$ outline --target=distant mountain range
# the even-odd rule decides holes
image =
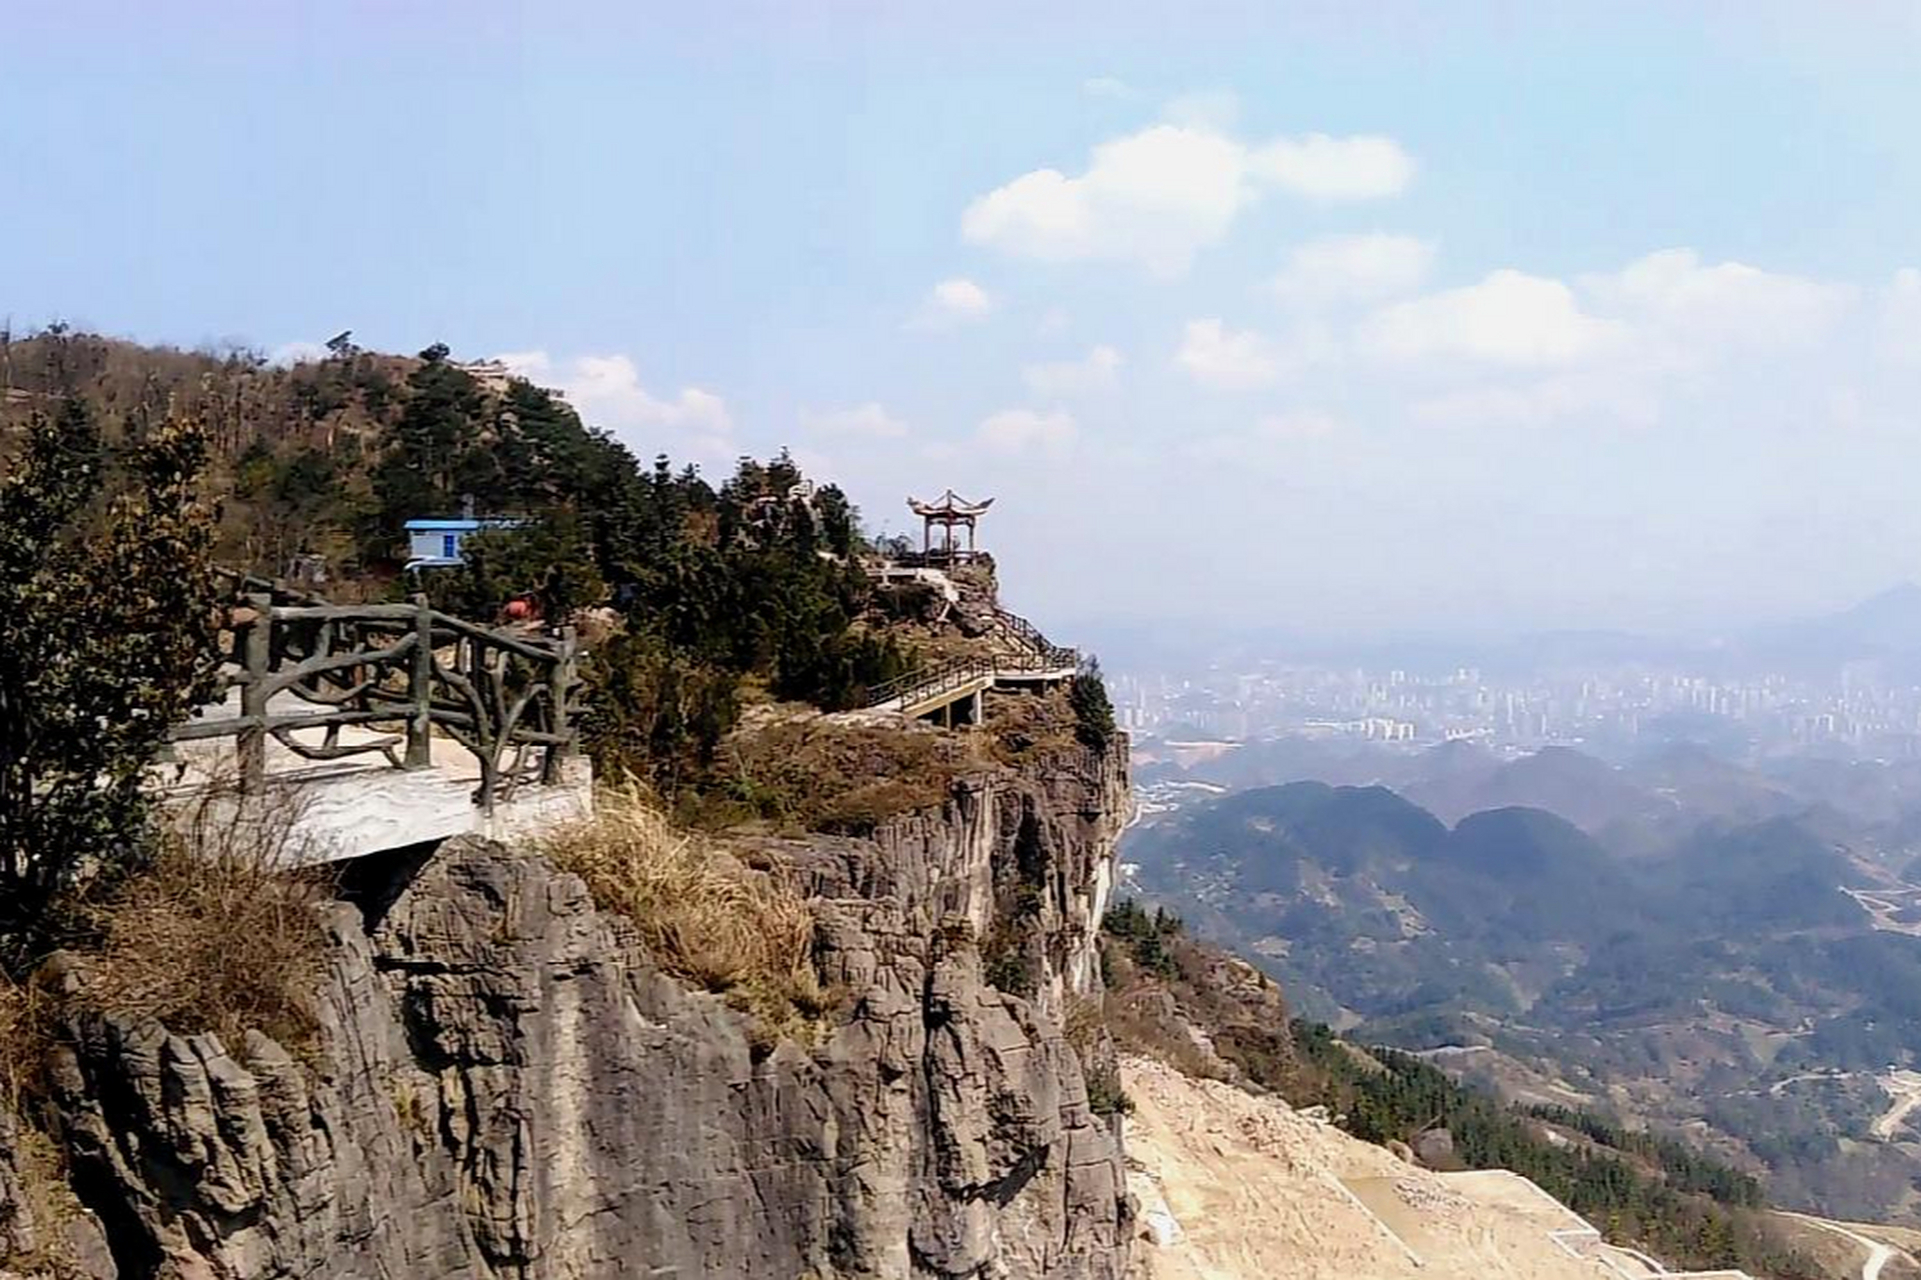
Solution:
[[[1824,1211],[1869,1215],[1903,1211],[1921,1167],[1921,1144],[1858,1141],[1884,1099],[1872,1075],[1892,1064],[1921,1064],[1921,937],[1899,932],[1902,909],[1921,920],[1921,886],[1906,883],[1916,813],[1853,775],[1768,778],[1693,749],[1674,750],[1627,771],[1563,749],[1510,763],[1454,743],[1417,758],[1402,795],[1386,787],[1300,782],[1233,793],[1141,824],[1121,850],[1146,895],[1183,914],[1194,929],[1264,964],[1306,1014],[1416,1049],[1465,1043],[1564,1083],[1591,1103],[1616,1104],[1669,1124],[1708,1124],[1719,1141],[1773,1166],[1779,1196]],[[1823,1089],[1770,1086],[1808,1073],[1849,1072]],[[1890,911],[1879,923],[1852,891],[1879,895]]]
[[[1921,669],[1921,585],[1910,582],[1898,585],[1838,613],[1757,630],[1745,637],[1740,649],[1751,662],[1789,668],[1832,667],[1842,663],[1872,659],[1900,661],[1905,669]]]
[[[1139,774],[1147,780],[1180,778],[1244,789],[1309,779],[1337,784],[1386,786],[1449,823],[1485,809],[1518,806],[1549,810],[1602,839],[1619,855],[1663,850],[1703,821],[1754,822],[1785,815],[1813,815],[1830,808],[1849,822],[1890,825],[1914,813],[1914,830],[1921,835],[1921,761],[1854,761],[1797,755],[1742,765],[1695,741],[1657,743],[1640,756],[1615,765],[1574,748],[1550,747],[1517,759],[1505,758],[1472,741],[1449,741],[1415,753],[1347,739],[1286,738],[1246,743],[1233,752],[1179,762],[1147,744]]]

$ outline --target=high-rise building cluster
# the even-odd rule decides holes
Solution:
[[[1501,676],[1465,664],[1429,673],[1411,669],[1263,661],[1240,666],[1216,665],[1187,672],[1115,673],[1109,680],[1119,720],[1125,727],[1166,739],[1250,741],[1288,736],[1333,737],[1421,746],[1462,738],[1521,751],[1556,744],[1625,749],[1650,741],[1712,741],[1765,754],[1809,749],[1890,759],[1921,756],[1921,686],[1882,677],[1870,663],[1843,668],[1830,680],[1782,675],[1708,676],[1680,670],[1647,669]]]

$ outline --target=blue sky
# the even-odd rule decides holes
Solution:
[[[875,525],[903,526],[905,494],[954,487],[1001,498],[983,538],[1000,552],[1016,603],[1047,619],[1153,619],[1345,632],[1609,625],[1713,631],[1837,604],[1921,572],[1916,406],[1921,403],[1921,5],[1888,3],[971,5],[859,4],[105,4],[82,2],[15,14],[0,53],[0,314],[188,345],[229,336],[289,352],[348,326],[369,346],[510,355],[637,448],[709,460],[785,444],[848,485]]]

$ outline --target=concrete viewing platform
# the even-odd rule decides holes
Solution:
[[[593,815],[593,772],[588,759],[576,755],[559,762],[557,779],[545,782],[531,765],[516,771],[490,807],[477,802],[482,770],[475,754],[448,736],[431,736],[427,764],[410,768],[395,764],[406,745],[405,731],[383,732],[378,726],[343,726],[335,745],[371,748],[333,760],[309,760],[273,737],[266,742],[264,780],[254,797],[240,794],[237,739],[224,736],[176,743],[170,760],[155,767],[164,804],[181,807],[209,800],[218,807],[256,802],[284,810],[296,825],[299,860],[307,865],[344,860],[464,834],[510,840]],[[238,716],[238,697],[205,709],[189,723],[209,724]],[[324,728],[290,730],[294,742],[318,739]],[[275,703],[275,715],[299,716],[298,702]]]
[[[168,750],[154,768],[164,796],[171,805],[262,806],[292,813],[302,862],[336,861],[473,832],[505,838],[589,815],[592,807],[592,768],[576,753],[577,645],[573,632],[488,627],[435,611],[422,596],[408,603],[342,606],[254,579],[244,579],[226,631],[232,644],[221,674],[222,696],[170,732]]]

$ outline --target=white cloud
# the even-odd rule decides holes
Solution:
[[[1237,143],[1205,131],[1160,125],[1097,147],[1086,174],[1071,178],[1052,168],[1032,171],[976,200],[963,215],[962,232],[967,241],[1042,260],[1116,259],[1141,261],[1160,274],[1184,271],[1196,250],[1221,238],[1248,196],[1244,179],[1244,154]]]
[[[1409,406],[1410,418],[1425,425],[1450,428],[1524,428],[1586,418],[1639,428],[1653,426],[1661,417],[1661,397],[1646,379],[1606,368],[1557,374],[1512,384],[1497,383],[1472,386],[1418,399]]]
[[[1896,363],[1921,364],[1921,270],[1905,268],[1896,273],[1883,298],[1878,345],[1883,355]]]
[[[892,416],[877,401],[839,409],[819,411],[803,409],[799,416],[802,429],[811,433],[878,438],[897,438],[907,434],[907,425]]]
[[[1209,464],[1265,473],[1282,473],[1298,479],[1298,465],[1313,452],[1303,447],[1341,434],[1341,423],[1332,414],[1316,409],[1298,409],[1263,416],[1251,427],[1232,431],[1201,434],[1181,441],[1176,447],[1182,455]]]
[[[1620,336],[1617,324],[1585,314],[1571,289],[1564,282],[1502,268],[1480,282],[1392,305],[1370,317],[1361,328],[1362,345],[1377,355],[1396,362],[1461,359],[1516,366],[1543,366],[1567,363],[1600,351]]]
[[[1185,127],[1224,132],[1232,128],[1240,117],[1240,99],[1232,91],[1218,90],[1189,93],[1174,98],[1165,105],[1161,114],[1166,122]]]
[[[543,351],[506,353],[497,357],[517,374],[560,391],[587,423],[609,430],[644,456],[672,445],[709,458],[732,458],[739,452],[732,440],[733,423],[722,397],[695,386],[684,387],[671,399],[658,398],[642,386],[636,365],[626,355],[584,355],[559,363]]]
[[[1664,343],[1671,338],[1696,348],[1737,346],[1780,347],[1808,342],[1824,334],[1840,317],[1855,295],[1853,289],[1786,274],[1771,273],[1733,261],[1705,267],[1693,250],[1682,248],[1655,252],[1631,263],[1618,274],[1582,276],[1578,282],[1598,310],[1616,314],[1642,328],[1662,331]]]
[[[1189,321],[1185,327],[1182,344],[1175,357],[1176,363],[1202,385],[1218,390],[1244,390],[1272,384],[1282,373],[1282,362],[1272,343],[1261,334],[1251,331],[1229,331],[1217,317]]]
[[[1259,148],[1250,159],[1255,173],[1299,195],[1321,201],[1364,200],[1396,195],[1405,190],[1414,175],[1414,160],[1391,138],[1375,135],[1338,138],[1318,133],[1295,139],[1281,139]]]
[[[1317,410],[1296,410],[1263,416],[1256,425],[1255,434],[1262,439],[1275,442],[1293,442],[1324,438],[1335,434],[1339,429],[1339,423],[1331,414]]]
[[[1286,302],[1305,307],[1356,301],[1374,301],[1409,292],[1420,285],[1428,275],[1434,256],[1434,244],[1412,236],[1376,232],[1326,236],[1305,242],[1291,251],[1284,269],[1273,279],[1271,288]]]
[[[941,328],[978,321],[985,318],[994,308],[993,299],[981,286],[969,279],[956,277],[941,281],[931,289],[913,320],[912,327]]]
[[[1418,381],[1401,387],[1409,420],[1448,427],[1523,426],[1576,421],[1643,427],[1667,420],[1701,420],[1705,404],[1750,400],[1753,416],[1780,412],[1786,396],[1836,378],[1848,351],[1861,346],[1859,291],[1850,286],[1765,270],[1737,262],[1706,263],[1691,249],[1670,249],[1644,255],[1614,272],[1585,274],[1566,281],[1500,269],[1477,283],[1387,305],[1356,327],[1354,350],[1390,366],[1404,366]],[[1899,276],[1884,300],[1883,334],[1901,293]],[[1916,276],[1916,335],[1921,339],[1921,276]],[[1437,391],[1419,383],[1438,374],[1453,384]],[[1770,396],[1754,390],[1763,384],[1777,388]]]
[[[1110,346],[1096,345],[1080,360],[1030,364],[1024,368],[1023,375],[1028,387],[1037,395],[1051,397],[1071,397],[1110,389],[1116,384],[1118,372],[1123,362],[1119,352]]]
[[[1017,407],[996,413],[979,423],[976,434],[981,443],[994,452],[1010,455],[1036,454],[1050,458],[1062,458],[1071,452],[1079,432],[1075,418],[1063,411],[1044,412]]]
[[[1459,362],[1545,370],[1605,369],[1619,383],[1652,378],[1664,371],[1697,373],[1746,352],[1778,351],[1820,343],[1847,316],[1857,296],[1854,288],[1729,262],[1707,265],[1690,249],[1670,249],[1646,255],[1616,272],[1581,275],[1571,282],[1507,269],[1495,271],[1478,283],[1389,305],[1360,324],[1359,348],[1390,362],[1429,363]],[[1420,415],[1435,420],[1500,420],[1565,415],[1573,399],[1595,393],[1596,387],[1561,384],[1481,388],[1423,403]],[[1636,415],[1644,414],[1644,400],[1631,404]]]
[[[1048,261],[1116,260],[1138,262],[1158,276],[1184,273],[1198,251],[1221,240],[1236,218],[1269,185],[1321,200],[1353,199],[1390,194],[1406,186],[1413,164],[1392,140],[1378,137],[1337,139],[1323,135],[1277,140],[1254,150],[1221,132],[1214,123],[1192,120],[1187,124],[1163,123],[1096,146],[1085,171],[1073,177],[1051,167],[1026,173],[973,201],[962,215],[962,235],[967,241],[1019,256]]]

